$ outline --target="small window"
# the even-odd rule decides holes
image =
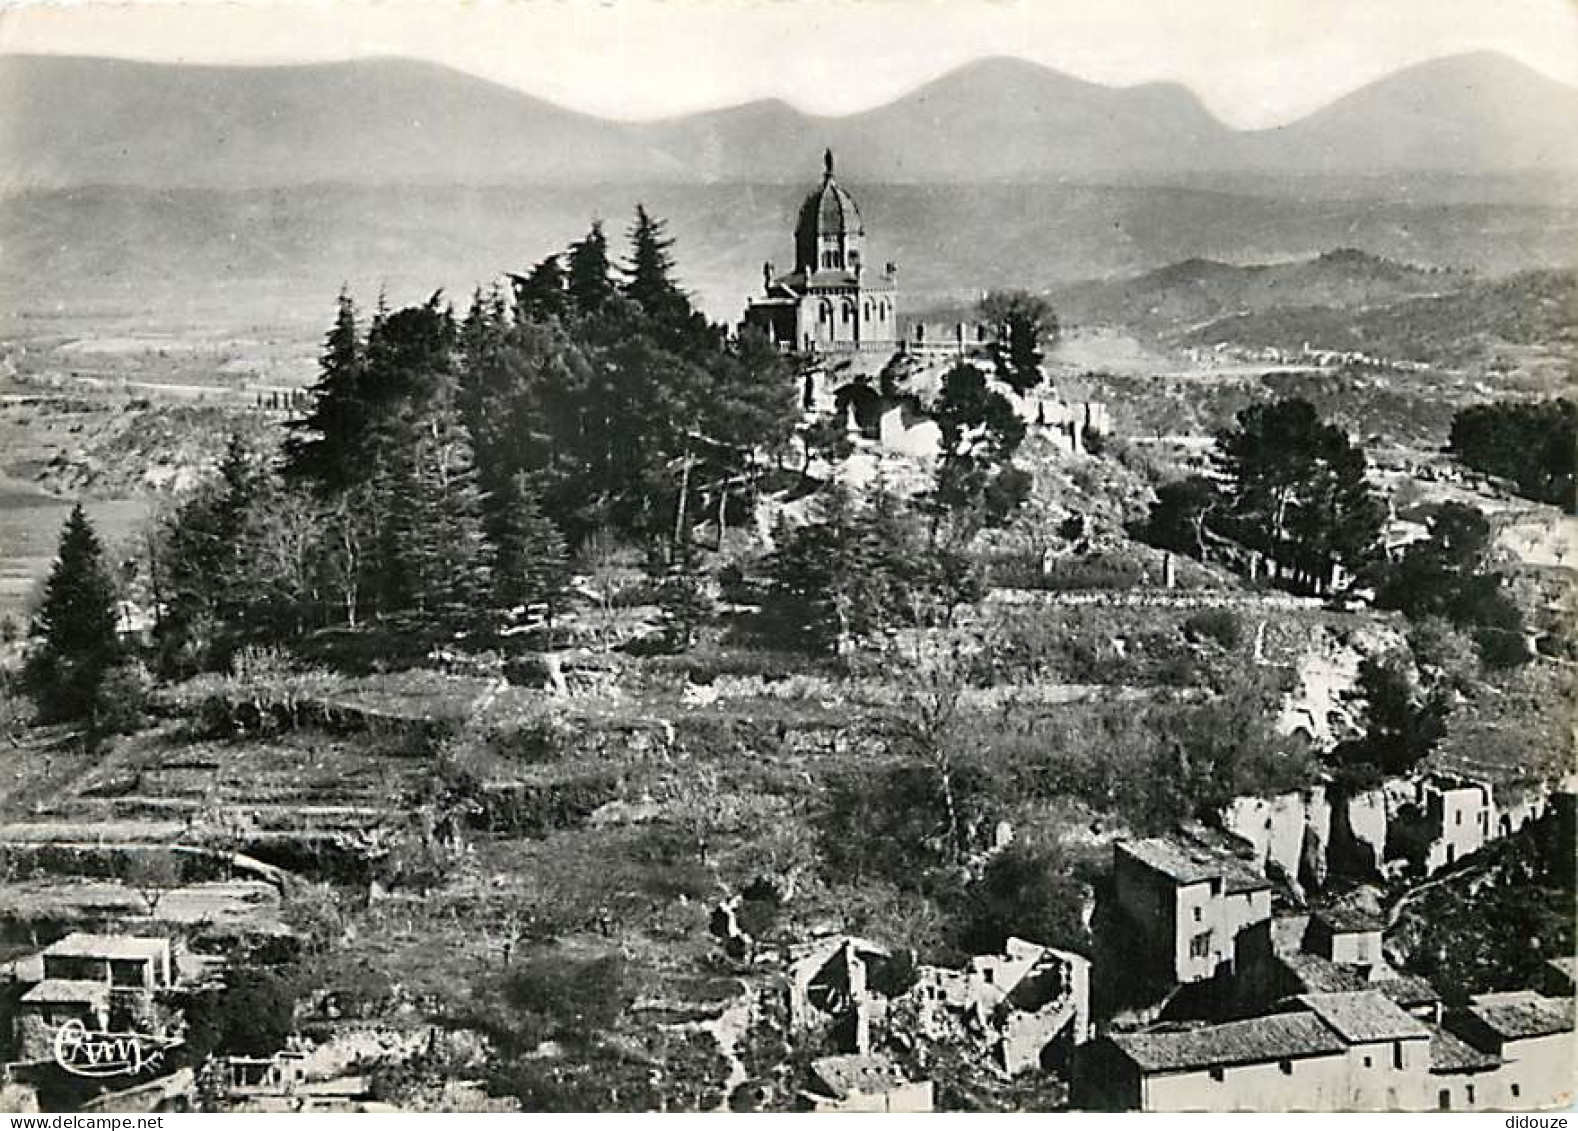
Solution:
[[[1516,1098],[1520,1096],[1521,1092],[1520,1085],[1515,1083],[1510,1085],[1510,1093],[1512,1097]]]
[[[1294,1071],[1294,1065],[1292,1060],[1288,1059],[1279,1060],[1279,1069],[1282,1074],[1291,1076]]]
[[[1192,937],[1190,944],[1190,957],[1197,959],[1206,959],[1210,957],[1211,951],[1211,933],[1207,931]]]
[[[1455,825],[1461,826],[1463,822],[1463,815],[1461,811],[1455,812]]]
[[[1363,1066],[1370,1069],[1373,1065],[1373,1059],[1370,1055],[1363,1056]]]
[[[1465,1097],[1468,1105],[1474,1105],[1476,1101],[1475,1098],[1475,1087],[1472,1083],[1465,1086]]]
[[[1404,1068],[1404,1060],[1403,1045],[1402,1041],[1398,1040],[1393,1042],[1393,1064],[1395,1069],[1400,1070]]]
[[[1225,1070],[1219,1066],[1215,1066],[1210,1069],[1210,1078],[1215,1082],[1220,1083],[1224,1081],[1225,1077]]]
[[[1451,1110],[1451,1094],[1450,1089],[1441,1089],[1438,1094],[1438,1109],[1444,1111]]]
[[[1193,916],[1194,922],[1198,923],[1202,921],[1203,917],[1203,910],[1200,906],[1193,907]]]

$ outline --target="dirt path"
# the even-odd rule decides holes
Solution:
[[[735,1091],[749,1079],[749,1074],[738,1053],[739,1046],[748,1031],[753,1018],[755,997],[749,987],[723,1011],[714,1022],[701,1026],[705,1030],[711,1032],[717,1043],[721,1054],[729,1066],[729,1072],[723,1087],[723,1096],[715,1112],[726,1113],[730,1111],[729,1101]]]
[[[1487,863],[1481,863],[1458,869],[1452,869],[1438,875],[1403,893],[1387,909],[1384,920],[1384,931],[1391,931],[1400,919],[1403,912],[1409,904],[1428,891],[1445,884],[1482,874],[1491,866]]]

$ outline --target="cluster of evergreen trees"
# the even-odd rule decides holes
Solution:
[[[1322,421],[1312,404],[1300,397],[1251,405],[1238,413],[1234,426],[1217,435],[1214,454],[1217,476],[1192,476],[1163,486],[1150,513],[1146,537],[1155,545],[1200,558],[1208,557],[1212,543],[1233,543],[1260,553],[1273,567],[1275,580],[1295,591],[1325,593],[1337,565],[1356,575],[1376,563],[1385,507],[1366,480],[1366,454],[1337,426]]]
[[[766,563],[774,595],[786,620],[795,624],[804,636],[801,642],[816,649],[843,654],[856,640],[896,628],[947,623],[956,605],[980,599],[983,584],[970,558],[919,529],[919,515],[908,511],[880,484],[862,504],[841,484],[827,488],[813,521],[780,532],[778,548]]]
[[[162,615],[157,629],[161,669],[172,675],[222,663],[233,648],[253,638],[277,640],[329,625],[384,625],[418,638],[496,628],[523,606],[553,606],[565,590],[567,552],[596,531],[642,550],[660,575],[690,569],[690,530],[704,514],[724,522],[744,504],[795,424],[794,383],[787,364],[765,340],[732,338],[697,312],[675,281],[665,225],[638,206],[625,265],[613,264],[601,222],[569,249],[512,278],[512,291],[478,292],[460,319],[438,293],[421,305],[390,311],[381,301],[364,327],[351,296],[343,293],[322,354],[310,410],[294,422],[279,459],[232,445],[216,478],[184,502],[162,525],[151,580]]]
[[[1578,466],[1578,404],[1564,398],[1540,402],[1502,402],[1470,406],[1454,414],[1448,448],[1467,467],[1513,481],[1521,495],[1560,506],[1570,511],[1578,510],[1578,495],[1575,490],[1575,470]]]

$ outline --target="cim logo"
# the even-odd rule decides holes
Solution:
[[[118,1033],[88,1030],[79,1019],[64,1022],[55,1032],[53,1049],[56,1062],[66,1073],[87,1078],[104,1078],[125,1075],[135,1075],[162,1062],[165,1049],[175,1043],[137,1033]]]

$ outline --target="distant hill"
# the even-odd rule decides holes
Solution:
[[[625,229],[637,200],[670,223],[679,278],[715,318],[734,321],[759,287],[762,261],[786,262],[803,185],[623,185],[499,187],[324,185],[252,190],[83,188],[13,194],[0,210],[0,328],[25,313],[133,317],[135,326],[202,315],[269,325],[304,317],[312,340],[343,281],[366,299],[386,284],[394,301],[418,301],[443,284],[457,299],[580,238],[592,217],[602,216],[622,258]],[[963,300],[971,306],[984,288],[1052,289],[1067,320],[1142,324],[1145,310],[1175,311],[1185,327],[1290,298],[1281,293],[1301,281],[1328,301],[1371,295],[1371,301],[1440,289],[1444,282],[1402,262],[1437,264],[1499,275],[1533,267],[1578,265],[1578,209],[1527,206],[1435,205],[1299,199],[1292,184],[1281,194],[1236,195],[1162,186],[982,185],[962,193],[950,185],[856,185],[873,255],[897,262],[904,312]],[[1337,263],[1300,265],[1323,250],[1351,243],[1387,258],[1344,279]],[[1266,268],[1232,268],[1229,262],[1274,264]],[[1158,276],[1136,283],[1118,281],[1147,272]],[[14,329],[35,332],[35,318]]]
[[[847,177],[873,183],[1037,182],[1064,177],[1174,179],[1206,173],[1347,175],[1403,172],[1480,174],[1578,167],[1578,92],[1498,55],[1467,55],[1413,67],[1355,92],[1309,117],[1273,130],[1236,132],[1214,118],[1188,89],[1170,83],[1116,88],[1085,82],[1024,61],[995,58],[970,64],[881,107],[833,119],[807,115],[782,102],[763,102],[656,122],[620,123],[570,111],[502,86],[431,64],[391,58],[273,68],[165,65],[96,58],[0,56],[0,149],[5,189],[109,184],[154,187],[271,187],[325,182],[574,185],[611,183],[797,182],[814,173],[822,147],[834,146]]]
[[[1573,166],[1578,158],[1578,89],[1553,81],[1502,55],[1478,53],[1425,62],[1376,81],[1289,125],[1242,136],[1253,164],[1292,171],[1371,170],[1483,170]]]
[[[1432,363],[1450,367],[1483,361],[1509,346],[1513,352],[1532,349],[1578,364],[1578,270],[1524,272],[1503,279],[1474,281],[1447,293],[1411,298],[1359,309],[1288,305],[1228,316],[1191,331],[1183,340],[1202,345],[1225,343],[1242,346],[1297,349],[1306,344],[1319,349],[1362,352],[1391,359]]]
[[[1470,282],[1467,273],[1417,267],[1350,248],[1341,248],[1312,258],[1272,264],[1239,265],[1195,257],[1126,279],[1065,285],[1052,295],[1057,308],[1068,321],[1131,326],[1159,332],[1175,332],[1236,315],[1250,314],[1291,305],[1345,309],[1371,306],[1458,289]]]

